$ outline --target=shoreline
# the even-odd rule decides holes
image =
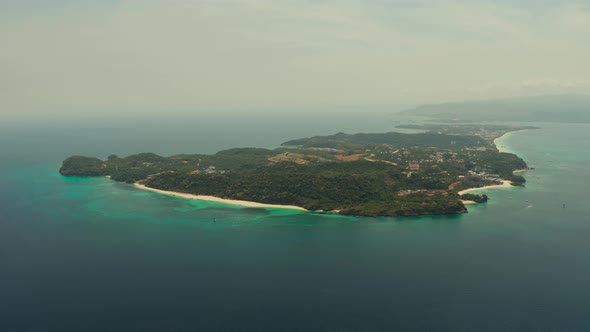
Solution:
[[[149,191],[169,196],[178,197],[188,199],[199,200],[211,202],[221,203],[240,206],[252,208],[273,208],[288,209],[302,211],[310,211],[305,208],[291,205],[268,204],[248,201],[237,200],[229,199],[225,199],[213,196],[201,195],[197,195],[178,192],[162,190],[148,187],[144,185],[138,183],[134,183],[135,187],[140,189]]]
[[[501,188],[510,188],[515,186],[512,186],[511,181],[506,180],[502,180],[502,184],[479,187],[466,189],[458,192],[459,195],[461,195],[472,192],[482,190],[494,189]]]
[[[516,154],[507,147],[504,145],[500,145],[499,143],[513,134],[520,131],[531,130],[529,129],[521,129],[519,130],[511,131],[506,133],[501,136],[494,139],[493,142],[499,152],[512,153]]]
[[[511,134],[515,132],[515,131],[511,132],[508,132],[499,137],[495,138],[493,141],[494,145],[495,145],[499,152],[504,152],[508,153],[510,152],[509,149],[504,146],[499,144],[501,140],[508,138]]]
[[[459,196],[464,194],[482,190],[503,188],[507,188],[516,187],[511,184],[511,181],[506,180],[502,180],[502,184],[486,186],[483,187],[469,188],[458,192]],[[513,153],[515,152],[510,151],[506,146],[498,144],[503,140],[507,138],[517,131],[511,131],[506,133],[501,136],[494,139],[493,142],[499,152]],[[529,170],[528,168],[524,169],[514,170],[513,174],[525,172]],[[469,204],[471,203],[466,203]]]

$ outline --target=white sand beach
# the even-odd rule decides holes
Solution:
[[[197,195],[168,191],[161,190],[147,187],[147,186],[135,183],[135,187],[142,189],[170,196],[181,197],[181,198],[201,200],[205,201],[222,203],[255,208],[277,208],[297,210],[304,211],[309,211],[304,208],[296,206],[288,205],[284,205],[266,204],[254,202],[238,200],[224,199],[215,196]]]
[[[511,185],[511,181],[505,180],[501,182],[503,184],[486,186],[485,187],[471,188],[460,191],[458,194],[461,195],[472,192],[490,189],[514,187]],[[501,143],[501,141],[507,138],[512,134],[517,131],[513,131],[505,134],[497,138],[493,141],[496,146],[500,152],[505,152],[512,153],[508,148]],[[514,174],[528,171],[528,169],[521,169],[513,171]],[[462,201],[466,204],[472,204],[468,201]]]
[[[510,137],[512,135],[517,132],[524,131],[530,129],[521,129],[523,130],[519,130],[508,132],[501,136],[495,139],[494,140],[493,142],[499,151],[499,152],[514,153],[513,151],[509,149],[510,148],[503,144],[503,141]]]
[[[500,152],[508,152],[506,153],[512,152],[500,142],[507,138],[515,132],[516,131],[512,131],[512,132],[505,133],[505,134],[495,139],[494,140],[493,142]]]
[[[502,180],[502,184],[486,186],[483,187],[466,189],[459,192],[457,193],[460,195],[476,191],[486,190],[489,189],[503,188],[507,188],[514,187],[511,185],[511,181],[504,180],[503,182]]]

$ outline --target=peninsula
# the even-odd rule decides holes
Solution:
[[[484,203],[488,196],[462,192],[467,189],[506,184],[522,186],[526,179],[514,172],[528,167],[517,155],[499,151],[493,140],[508,132],[532,128],[499,126],[453,125],[441,129],[441,125],[435,128],[421,128],[426,132],[414,134],[406,134],[394,132],[375,134],[339,134],[298,139],[285,142],[278,149],[238,148],[221,151],[215,154],[184,154],[164,157],[151,153],[143,153],[121,158],[113,154],[105,160],[91,157],[74,156],[66,159],[59,171],[63,176],[90,177],[109,176],[112,180],[135,184],[139,187],[166,194],[190,198],[219,201],[251,207],[276,207],[327,212],[359,216],[407,216],[467,213],[464,201]]]

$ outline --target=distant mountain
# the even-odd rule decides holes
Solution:
[[[582,95],[563,95],[559,96],[548,96],[520,97],[501,99],[435,104],[421,106],[403,113],[429,117],[440,121],[449,122],[508,121],[526,121],[576,123],[590,123],[590,96]]]

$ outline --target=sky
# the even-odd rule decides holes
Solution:
[[[554,94],[590,94],[590,12],[588,1],[510,0],[431,0],[157,0],[0,0],[0,119],[52,116],[80,116],[92,114],[106,116],[145,114],[152,112],[188,113],[214,109],[275,110],[286,108],[327,107],[366,105],[408,105],[512,96]]]

